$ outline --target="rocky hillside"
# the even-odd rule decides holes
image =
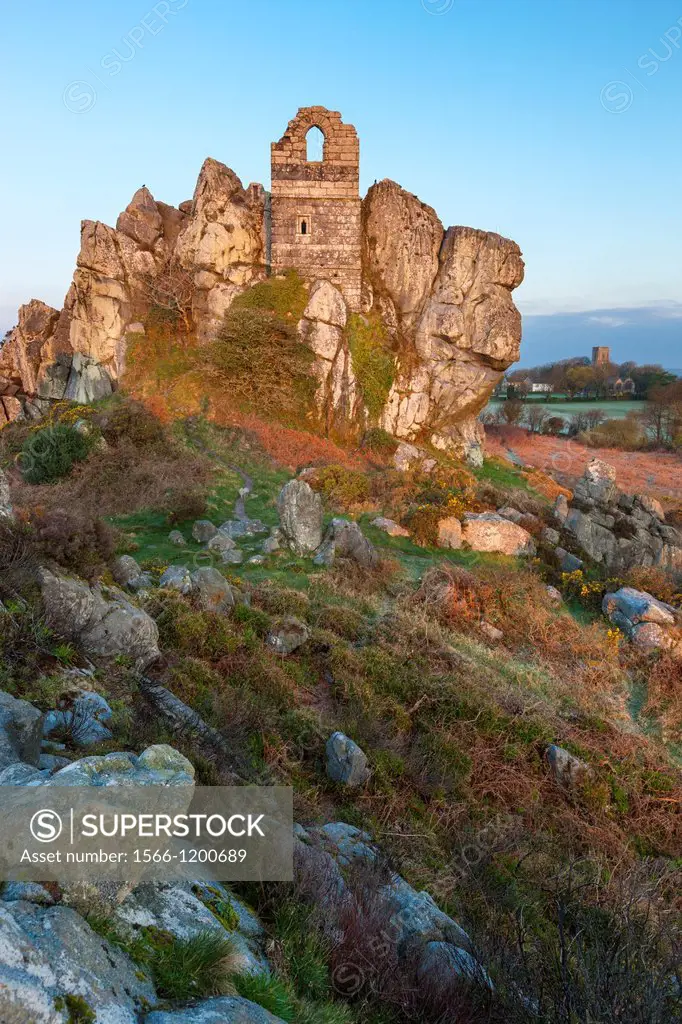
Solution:
[[[474,469],[440,451],[367,430],[361,445],[342,449],[301,431],[221,426],[198,414],[166,424],[121,392],[83,405],[54,401],[41,420],[18,419],[0,435],[0,785],[43,787],[155,784],[183,787],[189,801],[195,785],[280,784],[294,789],[294,883],[215,885],[166,881],[122,886],[11,882],[0,890],[0,1020],[13,1024],[458,1024],[462,1021],[567,1024],[585,1020],[667,1024],[681,1013],[680,920],[682,635],[677,526],[647,497],[620,494],[610,467],[592,464],[573,495],[544,474],[488,459]],[[309,289],[305,331],[341,328],[337,299],[322,285]],[[374,304],[394,302],[394,329],[422,313],[401,291],[398,271],[388,283],[375,279]],[[315,455],[293,469],[279,454],[284,438],[291,451]]]
[[[522,323],[510,295],[523,279],[523,263],[518,245],[497,235],[463,227],[444,228],[433,210],[387,179],[370,188],[362,204],[363,256],[363,314],[350,313],[340,292],[328,281],[311,282],[304,310],[298,310],[298,335],[314,354],[313,374],[318,385],[309,406],[322,432],[362,433],[368,426],[380,426],[394,436],[460,454],[480,463],[483,434],[476,418],[502,374],[518,357]],[[35,299],[19,309],[18,323],[0,350],[0,413],[7,422],[22,416],[39,417],[54,400],[92,401],[110,394],[124,375],[130,341],[149,331],[149,311],[162,310],[176,318],[176,329],[199,346],[215,339],[236,296],[266,277],[266,195],[261,186],[243,187],[235,172],[213,159],[205,160],[192,199],[175,208],[155,199],[145,186],[137,191],[113,228],[99,222],[83,221],[76,269],[61,312]]]

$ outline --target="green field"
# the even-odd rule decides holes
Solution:
[[[623,418],[631,411],[643,411],[646,402],[634,400],[593,400],[589,401],[561,399],[552,401],[528,396],[527,404],[539,405],[553,415],[568,417],[581,412],[587,412],[594,409],[602,409],[606,417],[610,419]],[[495,412],[500,406],[504,404],[504,400],[494,399],[487,405],[485,412]]]

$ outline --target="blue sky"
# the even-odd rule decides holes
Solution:
[[[682,0],[238,0],[119,0],[114,4],[35,1],[5,9],[0,47],[4,152],[0,168],[0,327],[10,326],[17,304],[34,296],[60,306],[72,274],[83,217],[111,223],[143,182],[159,198],[175,204],[191,196],[201,161],[209,154],[231,166],[244,181],[269,181],[269,142],[278,138],[299,106],[318,103],[341,111],[360,133],[363,191],[375,180],[389,176],[436,208],[445,224],[467,224],[508,235],[520,243],[527,263],[526,281],[515,295],[524,315],[570,315],[576,325],[576,350],[583,351],[582,327],[608,334],[613,348],[645,343],[669,366],[682,364],[670,324],[682,326]],[[634,319],[646,326],[635,342],[623,334],[630,307],[643,307]]]

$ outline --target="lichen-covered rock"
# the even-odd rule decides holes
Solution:
[[[137,561],[130,555],[122,555],[115,559],[112,568],[112,576],[116,583],[122,586],[126,586],[142,572],[141,568]]]
[[[28,702],[14,697],[8,693],[0,690],[0,770],[17,762],[38,766],[43,732],[43,713],[37,708]]]
[[[277,505],[283,539],[290,548],[298,555],[309,555],[320,546],[322,539],[322,524],[323,514],[321,497],[304,480],[294,479],[289,481],[282,487],[277,500]]]
[[[6,474],[0,468],[0,523],[7,523],[13,521],[14,517],[14,512],[11,499],[9,484]]]
[[[188,594],[192,588],[192,581],[189,569],[183,565],[171,565],[164,571],[159,580],[159,587],[175,590],[182,594]]]
[[[230,939],[235,955],[235,971],[239,973],[268,974],[269,968],[263,949],[265,933],[256,916],[224,886],[219,883],[187,883],[147,882],[136,887],[116,909],[115,920],[121,932],[133,939],[141,928],[155,928],[181,939],[187,939],[207,931]]]
[[[210,538],[207,545],[207,549],[217,554],[221,554],[227,551],[234,550],[236,547],[235,541],[226,533],[222,531],[217,531],[215,535]]]
[[[83,691],[65,701],[64,706],[46,713],[43,725],[43,736],[48,738],[54,733],[67,733],[76,746],[84,748],[111,738],[112,734],[106,724],[111,720],[113,712],[105,698],[93,691]]]
[[[555,744],[551,744],[546,750],[546,757],[556,781],[562,786],[568,789],[574,789],[584,783],[591,776],[591,769],[587,764],[563,748]]]
[[[326,766],[327,774],[331,780],[342,784],[350,788],[355,788],[364,784],[368,777],[367,757],[362,749],[352,740],[341,732],[337,731],[328,740],[326,746],[327,762]]]
[[[147,1009],[156,1002],[156,994],[149,980],[122,951],[94,932],[78,913],[65,906],[39,906],[33,902],[0,902],[0,1020],[5,1024],[67,1024],[77,1019],[116,1024],[137,1024],[140,1012]],[[74,1016],[76,1007],[80,1007],[78,1019]],[[71,1007],[65,997],[71,997]]]
[[[192,535],[195,540],[200,543],[206,543],[216,536],[218,529],[210,520],[196,520],[192,527]]]
[[[463,540],[466,546],[475,551],[497,553],[513,556],[534,556],[536,552],[535,542],[530,534],[522,527],[504,518],[496,513],[467,513],[464,517],[462,532]]]
[[[235,603],[235,597],[232,589],[223,575],[216,569],[212,567],[202,567],[191,573],[192,592],[196,597],[197,602],[203,610],[224,613],[229,612]]]
[[[73,762],[50,777],[42,780],[41,785],[62,787],[71,786],[84,786],[107,787],[123,785],[150,786],[194,786],[194,767],[183,755],[167,744],[157,744],[147,748],[138,756],[128,752],[116,752],[101,756],[90,756]]]
[[[371,525],[381,530],[390,536],[399,537],[409,537],[409,531],[390,518],[382,517],[378,517],[371,521]]]
[[[177,546],[185,546],[185,539],[181,531],[177,530],[173,530],[169,532],[168,538],[169,542]]]
[[[285,616],[272,623],[266,638],[266,644],[275,652],[285,656],[290,654],[305,643],[309,639],[310,631],[306,624],[293,616]]]
[[[75,643],[91,658],[112,658],[122,654],[130,657],[141,671],[160,656],[158,644],[158,629],[153,619],[142,609],[132,604],[119,589],[98,584],[91,587],[77,578],[57,575],[43,568],[40,573],[41,593],[47,621],[56,632]]]
[[[622,587],[617,591],[606,594],[602,602],[604,613],[609,617],[616,610],[620,611],[633,625],[642,622],[652,622],[667,626],[673,626],[676,621],[676,611],[672,606],[660,601],[649,594],[631,587]]]
[[[374,545],[365,537],[357,523],[335,517],[329,525],[325,534],[323,542],[314,559],[314,564],[331,566],[337,556],[348,558],[364,568],[372,568],[378,564],[379,557]]]
[[[593,458],[588,464],[581,479],[577,482],[574,494],[574,499],[603,504],[608,504],[616,495],[616,471],[613,466],[597,458]]]

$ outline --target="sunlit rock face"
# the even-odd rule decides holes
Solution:
[[[370,189],[363,203],[365,310],[377,309],[395,336],[398,372],[382,416],[382,426],[392,434],[407,439],[427,439],[439,448],[462,454],[473,453],[483,440],[477,417],[504,372],[519,356],[522,321],[510,294],[523,280],[524,266],[519,247],[512,241],[495,234],[466,227],[452,227],[444,231],[434,211],[391,181],[382,181]]]

